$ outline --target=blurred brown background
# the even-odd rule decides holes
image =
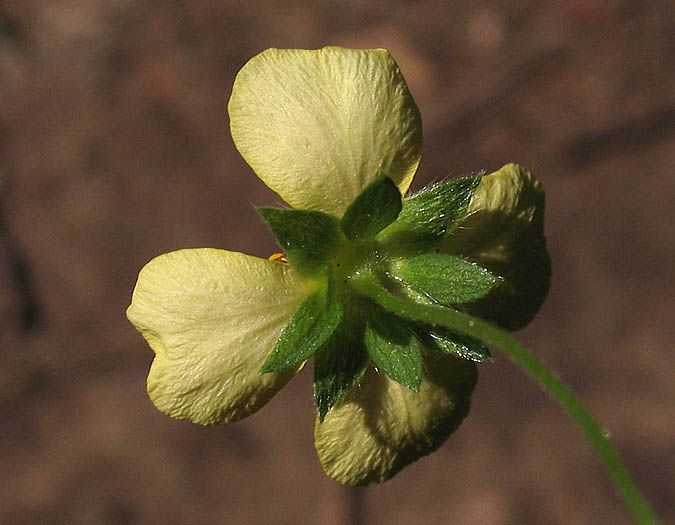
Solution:
[[[673,482],[675,444],[673,366],[675,152],[674,11],[669,1],[364,1],[327,2],[191,0],[133,2],[129,0],[7,0],[0,5],[0,523],[17,523],[346,523],[355,497],[358,523],[625,523],[630,520],[582,435],[536,386],[498,354],[494,364],[483,365],[470,416],[444,447],[383,485],[350,492],[324,476],[314,452],[311,374],[307,369],[253,418],[226,427],[204,428],[166,418],[149,403],[143,382],[153,354],[123,316],[139,269],[153,256],[180,248],[210,246],[267,256],[277,248],[252,206],[281,202],[254,175],[232,146],[225,109],[234,76],[246,60],[267,47],[386,47],[395,55],[420,108],[425,126],[425,152],[414,189],[431,181],[518,161],[533,171],[547,188],[547,233],[555,271],[550,295],[537,319],[517,336],[563,376],[608,429],[642,489],[665,520],[675,520]]]

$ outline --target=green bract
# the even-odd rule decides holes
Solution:
[[[394,315],[354,287],[353,281],[374,280],[407,300],[459,308],[488,294],[499,280],[484,268],[458,257],[437,253],[436,249],[445,234],[451,233],[465,214],[481,176],[431,187],[402,202],[401,195],[391,179],[381,176],[366,187],[347,208],[340,221],[323,212],[265,209],[260,210],[298,273],[312,275],[320,285],[297,309],[262,369],[261,373],[278,372],[296,366],[320,351],[320,366],[315,367],[315,393],[321,422],[332,407],[358,382],[370,360],[381,373],[417,393],[423,376],[422,346],[474,360],[481,360],[488,355],[481,341],[437,327],[427,327]],[[344,360],[345,349],[349,349],[349,359]],[[432,251],[419,254],[423,247]],[[435,214],[429,219],[430,207]]]
[[[141,270],[127,315],[156,353],[146,385],[153,403],[168,415],[202,424],[230,423],[259,410],[309,360],[313,361],[315,398],[318,410],[315,432],[316,450],[326,474],[345,484],[360,485],[385,481],[410,463],[438,448],[467,415],[477,375],[475,362],[490,360],[488,348],[477,338],[448,328],[445,320],[470,313],[513,329],[527,323],[546,297],[550,269],[543,231],[543,190],[526,169],[511,164],[494,173],[437,183],[413,195],[405,196],[420,160],[422,141],[421,117],[395,62],[385,50],[354,50],[332,47],[312,51],[268,49],[248,62],[237,75],[228,107],[234,144],[259,177],[294,209],[259,209],[287,257],[260,258],[214,249],[183,250],[156,257]]]

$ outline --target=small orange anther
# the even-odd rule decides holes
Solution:
[[[282,253],[275,253],[268,258],[270,261],[279,262],[284,264],[288,264],[288,260],[284,254]]]

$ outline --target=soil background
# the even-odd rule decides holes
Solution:
[[[515,161],[527,166],[547,188],[547,236],[554,266],[550,296],[533,324],[516,335],[565,379],[610,432],[635,478],[665,522],[674,522],[675,392],[673,352],[675,242],[673,215],[675,188],[675,15],[671,1],[357,1],[329,2],[193,0],[1,0],[0,9],[0,523],[56,523],[257,523],[264,524],[389,523],[528,524],[629,523],[629,518],[589,445],[554,403],[498,352],[494,363],[482,365],[470,415],[443,447],[381,486],[347,490],[324,476],[314,451],[311,373],[306,369],[254,417],[229,426],[206,428],[169,419],[151,405],[143,384],[153,354],[124,316],[139,269],[154,256],[180,248],[210,246],[266,257],[277,250],[274,241],[252,206],[281,203],[256,177],[232,146],[225,109],[235,74],[248,59],[267,47],[314,48],[329,45],[388,48],[397,60],[423,115],[425,152],[414,187]]]

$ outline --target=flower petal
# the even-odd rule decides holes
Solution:
[[[239,253],[213,249],[197,249],[172,252],[153,259],[140,272],[127,315],[129,319],[145,338],[156,355],[147,380],[148,393],[158,409],[173,417],[203,424],[225,423],[246,417],[264,405],[294,374],[297,369],[278,374],[258,374],[259,370],[291,316],[307,292],[288,265],[261,259]]]
[[[388,480],[407,465],[437,449],[458,426],[469,411],[471,394],[477,379],[476,367],[473,362],[428,350],[425,355],[425,376],[417,394],[371,368],[356,387],[327,414],[323,422],[315,424],[315,444],[320,461],[327,475],[346,485],[367,485]]]
[[[260,178],[294,208],[324,211],[340,217],[348,206],[368,184],[376,179],[380,169],[397,184],[402,194],[407,191],[421,158],[422,132],[420,115],[396,63],[386,50],[354,50],[336,47],[315,50],[269,49],[250,60],[237,74],[228,107],[232,137],[238,150]]]
[[[503,281],[493,288],[489,294],[465,308],[471,312],[509,330],[517,330],[528,324],[540,308],[548,293],[551,273],[551,265],[543,229],[545,196],[541,184],[524,168],[515,164],[508,164],[498,171],[483,177],[470,203],[466,218],[441,244],[441,252],[465,257],[501,277]]]

